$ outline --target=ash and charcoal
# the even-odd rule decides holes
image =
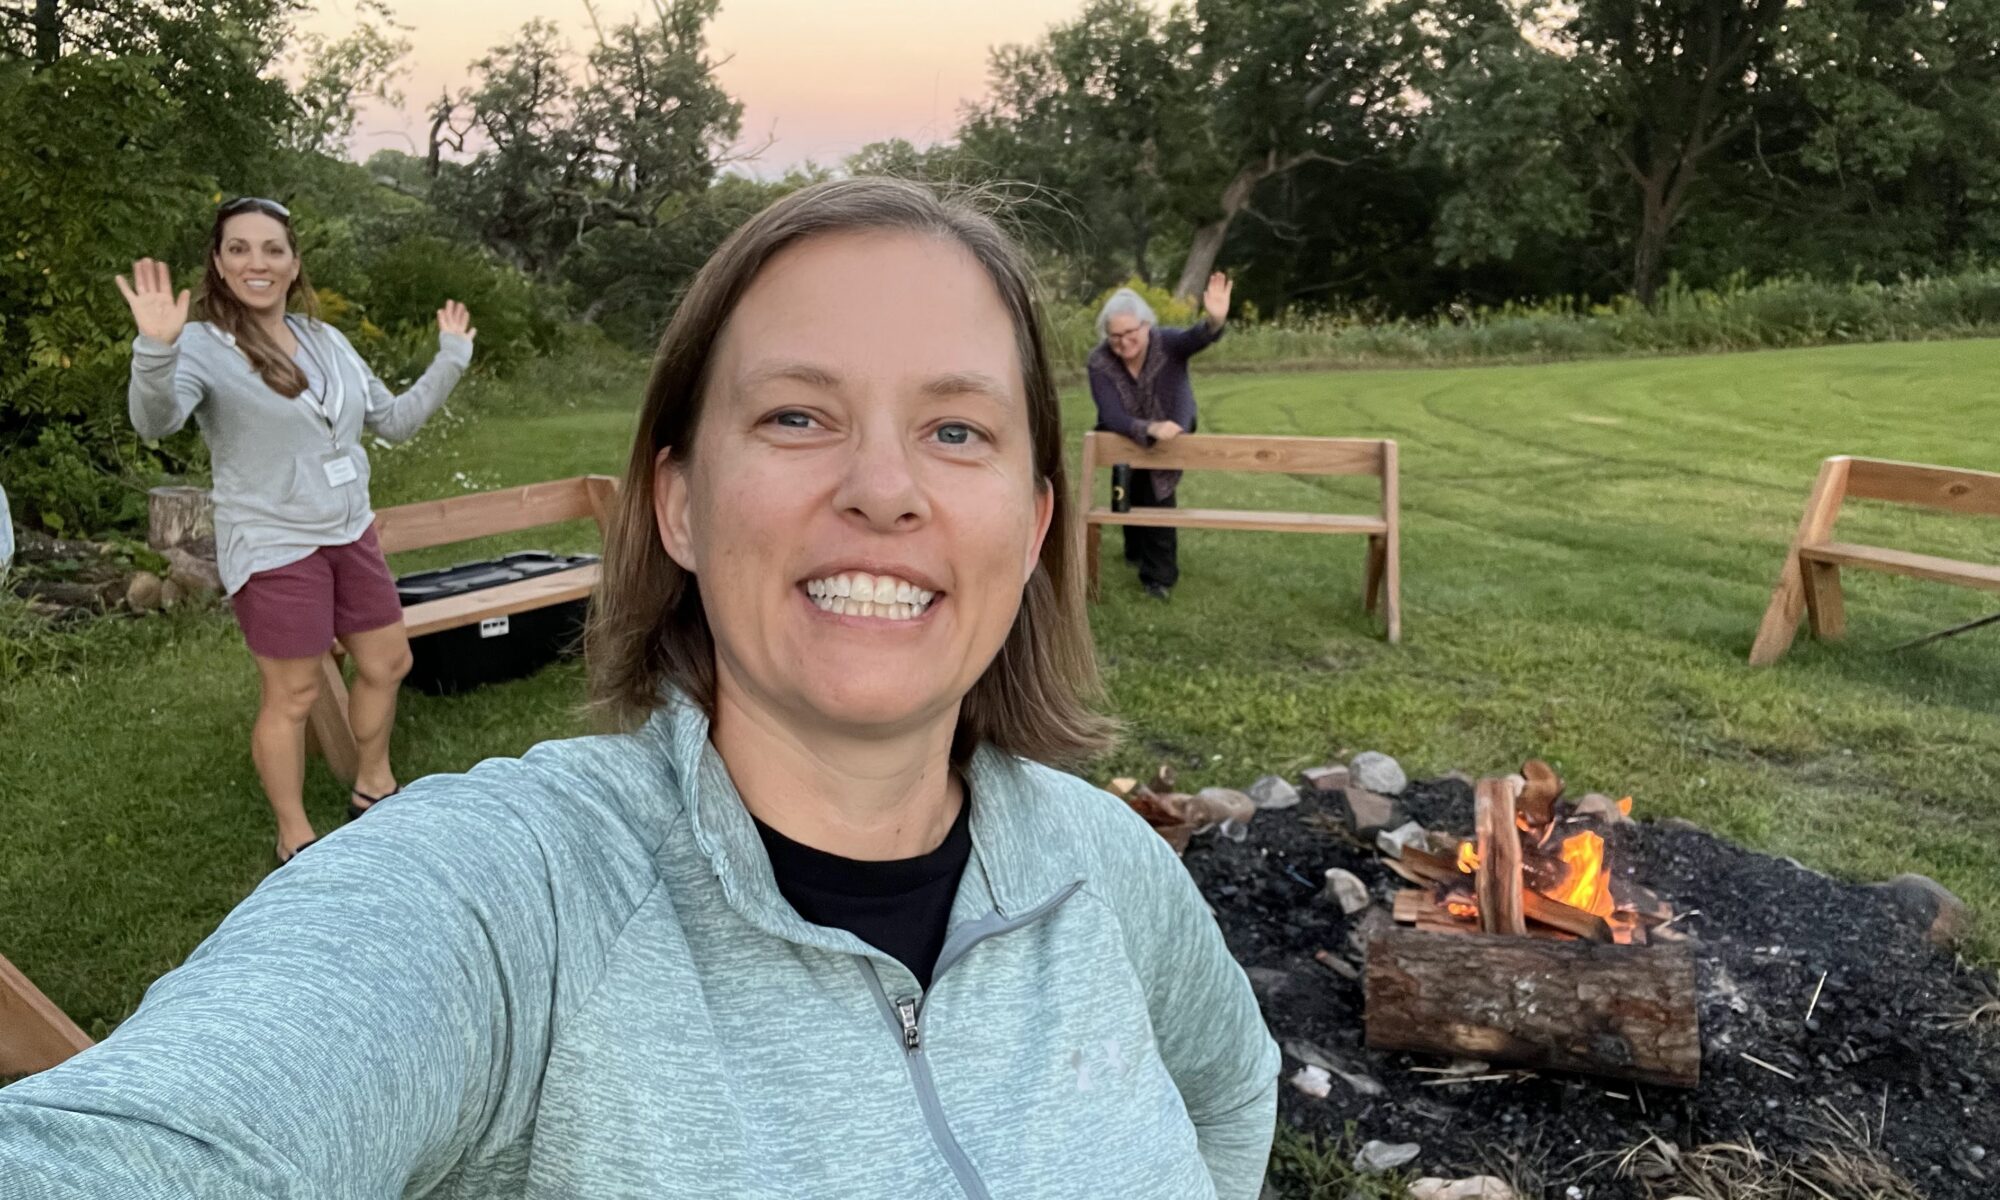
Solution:
[[[1274,1035],[1286,1049],[1285,1076],[1313,1066],[1330,1084],[1324,1099],[1281,1086],[1280,1115],[1298,1129],[1338,1137],[1350,1122],[1360,1138],[1423,1147],[1413,1169],[1435,1175],[1502,1173],[1535,1181],[1552,1197],[1623,1200],[1673,1194],[1617,1167],[1616,1157],[1651,1137],[1682,1149],[1744,1139],[1781,1161],[1825,1143],[1834,1120],[1868,1126],[1884,1158],[1930,1200],[1987,1200],[2000,1194],[2000,1031],[1953,1021],[1991,1001],[1992,975],[1967,968],[1931,940],[1949,923],[1933,896],[1914,882],[1892,887],[1847,884],[1779,859],[1744,850],[1684,823],[1636,821],[1605,828],[1620,874],[1655,891],[1673,907],[1696,952],[1703,1047],[1702,1082],[1693,1092],[1569,1075],[1483,1070],[1454,1079],[1443,1060],[1367,1049],[1359,965],[1369,933],[1389,925],[1389,899],[1407,884],[1383,866],[1373,839],[1350,834],[1343,791],[1306,786],[1294,807],[1259,810],[1241,842],[1203,833],[1187,849],[1186,864],[1212,905],[1231,949],[1248,971]],[[1397,818],[1463,836],[1473,824],[1471,783],[1451,778],[1411,784],[1393,799]],[[1328,868],[1345,869],[1365,884],[1375,904],[1352,914],[1326,895]]]

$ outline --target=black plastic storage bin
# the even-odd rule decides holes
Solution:
[[[552,661],[579,653],[588,601],[581,599],[411,638],[412,668],[404,684],[432,695],[452,694],[485,684],[526,677]],[[599,561],[595,555],[563,555],[540,551],[520,551],[493,559],[402,576],[397,581],[399,598],[405,607],[447,597],[461,595]]]

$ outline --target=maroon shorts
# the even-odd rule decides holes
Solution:
[[[321,547],[302,560],[253,574],[231,598],[232,606],[252,653],[265,658],[308,658],[327,653],[337,636],[376,630],[402,621],[402,609],[395,584],[372,526],[360,539],[346,545]]]

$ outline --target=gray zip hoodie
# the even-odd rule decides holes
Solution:
[[[971,850],[931,987],[850,932],[808,924],[778,892],[763,844],[695,707],[676,700],[634,734],[543,743],[524,756],[418,782],[270,876],[103,1044],[0,1092],[0,1192],[12,1200],[202,1197],[724,1200],[1254,1200],[1273,1135],[1279,1053],[1195,883],[1163,840],[1119,799],[1079,779],[984,748],[969,768]]]
[[[441,334],[439,354],[410,389],[397,396],[375,376],[337,328],[297,316],[287,318],[302,347],[298,360],[316,385],[300,397],[285,397],[265,384],[230,335],[205,322],[190,322],[172,345],[141,335],[134,340],[128,400],[132,424],[143,437],[160,438],[179,430],[192,414],[211,452],[218,566],[226,591],[234,594],[252,574],[300,560],[320,547],[348,544],[362,536],[374,519],[369,497],[370,463],[359,441],[364,429],[392,443],[411,437],[444,401],[471,360],[472,340],[456,334]]]

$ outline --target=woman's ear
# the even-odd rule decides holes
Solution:
[[[655,456],[653,498],[655,517],[661,543],[671,559],[684,570],[692,574],[698,573],[690,517],[690,492],[686,462],[674,460],[670,447],[661,449]]]
[[[1023,570],[1022,585],[1026,586],[1040,562],[1041,552],[1052,523],[1055,493],[1050,481],[1044,478],[1036,489],[1034,534],[1031,539]]]

